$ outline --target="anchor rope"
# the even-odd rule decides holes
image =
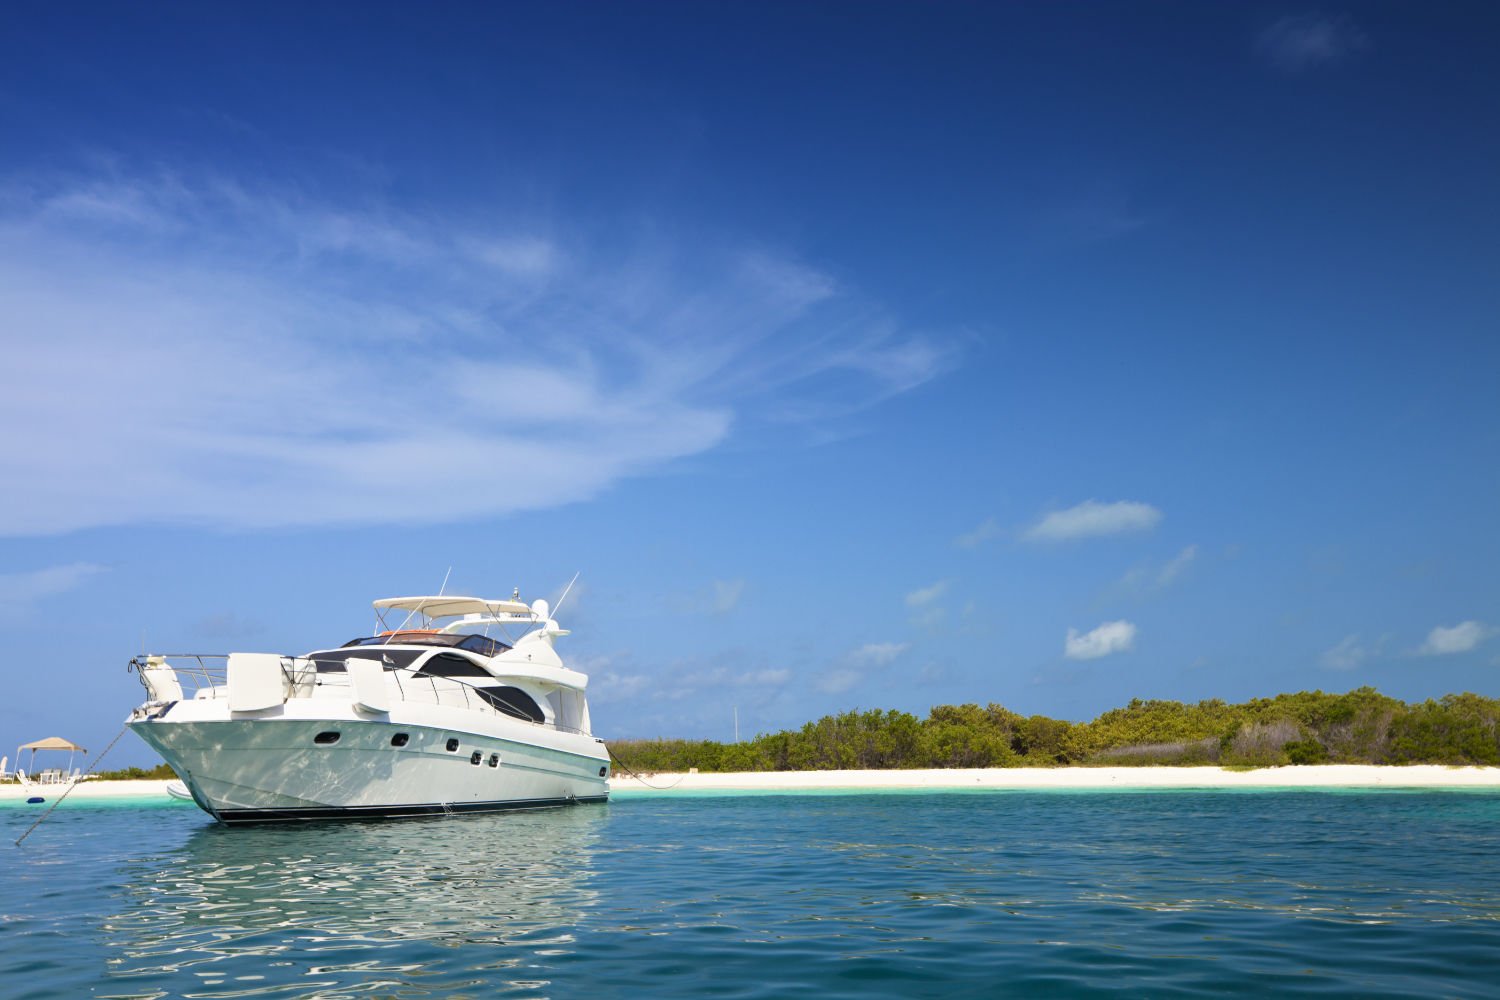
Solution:
[[[74,780],[45,813],[14,842],[19,846],[62,802],[74,788],[89,776],[123,735],[128,727],[122,727],[122,729],[103,751],[95,759],[94,763],[78,778]]]
[[[612,749],[606,744],[607,753],[617,766],[649,788],[656,790],[667,790],[673,788],[683,780],[686,775],[679,775],[676,781],[670,785],[660,786],[653,785],[618,758]]]

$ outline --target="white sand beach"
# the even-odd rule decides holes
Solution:
[[[67,797],[68,802],[98,799],[145,798],[169,798],[166,788],[168,782],[164,780],[146,780],[106,781],[82,781]],[[29,788],[13,782],[0,785],[0,800],[8,801],[17,800],[23,801],[34,796],[42,797],[50,804],[56,802],[66,790],[66,785],[33,785]]]
[[[917,789],[992,788],[996,789],[1125,788],[1360,787],[1416,788],[1463,787],[1500,787],[1500,767],[1317,765],[1231,771],[1216,767],[1134,767],[1100,768],[1084,767],[915,770],[875,770],[662,774],[645,775],[645,781],[618,772],[611,780],[611,789],[617,791],[648,790],[659,791],[736,790],[753,791],[836,789]]]
[[[1179,788],[1328,787],[1441,788],[1445,787],[1500,788],[1500,767],[1317,765],[1230,771],[1215,767],[1030,768],[707,773],[645,775],[644,781],[618,772],[610,781],[612,791],[761,791],[865,789],[942,789]],[[68,802],[104,799],[167,799],[166,780],[86,781],[68,795]],[[31,790],[10,782],[0,786],[0,800],[21,801],[38,794],[51,803],[63,794],[62,786],[34,786]]]

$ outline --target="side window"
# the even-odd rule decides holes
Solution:
[[[420,665],[417,669],[424,674],[441,677],[489,679],[491,675],[482,667],[463,656],[446,653],[434,656]]]
[[[545,717],[540,707],[526,692],[514,687],[504,686],[479,689],[478,693],[497,710],[512,717],[538,723],[543,722]]]

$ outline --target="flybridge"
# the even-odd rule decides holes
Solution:
[[[519,599],[518,594],[509,600],[482,599],[473,597],[437,595],[392,598],[376,600],[372,604],[384,636],[411,630],[412,616],[420,616],[421,624],[417,627],[443,632],[457,632],[489,625],[512,625],[541,626],[540,631],[552,637],[569,634],[550,619],[550,610],[547,602],[540,599],[529,605]],[[405,619],[394,625],[387,621],[386,615],[391,612],[406,612]],[[439,619],[453,619],[445,624],[437,625]]]

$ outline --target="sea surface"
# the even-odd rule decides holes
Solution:
[[[224,829],[189,804],[65,803],[18,848],[12,843],[39,815],[38,806],[0,806],[0,994],[7,998],[128,997],[276,998],[1079,997],[1091,996],[1500,997],[1500,793],[1481,791],[1118,790],[684,794],[619,793],[610,805],[477,817]]]

